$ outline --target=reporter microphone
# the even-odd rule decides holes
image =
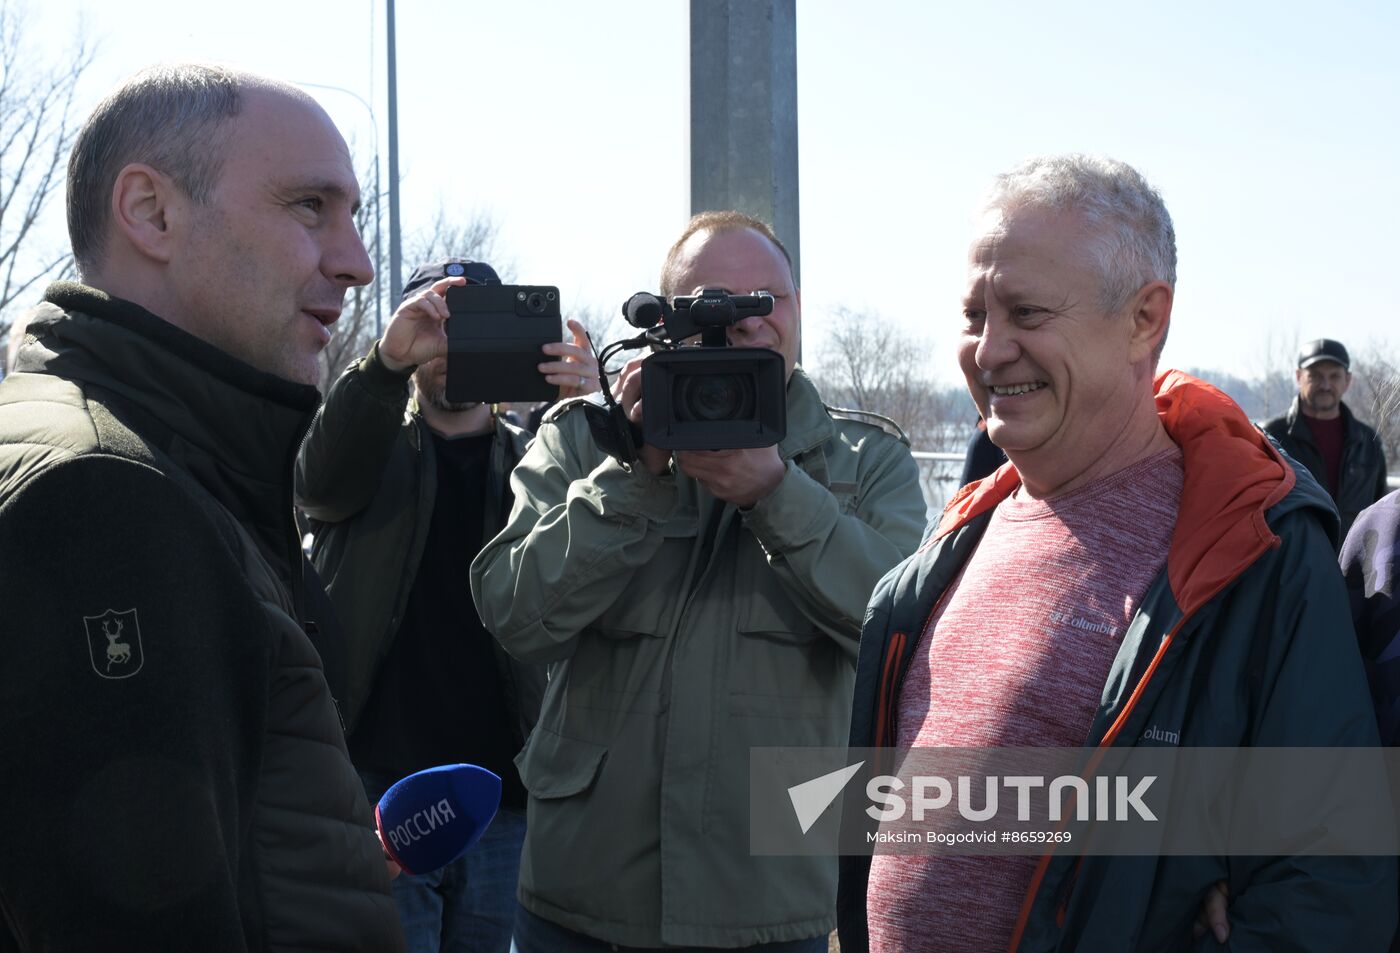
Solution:
[[[403,778],[388,789],[375,807],[375,817],[380,839],[390,857],[410,876],[434,871],[461,857],[482,835],[495,815],[501,797],[501,779],[492,772],[475,765],[457,764],[428,768]]]

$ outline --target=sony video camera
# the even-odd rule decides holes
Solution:
[[[782,355],[770,349],[729,347],[726,329],[749,317],[771,314],[774,298],[765,292],[736,296],[721,288],[706,288],[697,296],[679,296],[670,301],[648,293],[634,294],[622,307],[627,322],[646,331],[643,335],[607,347],[603,359],[622,350],[649,346],[655,351],[642,364],[643,426],[637,434],[605,385],[605,407],[595,408],[589,422],[599,447],[626,463],[636,459],[636,449],[642,443],[666,450],[701,450],[752,448],[776,445],[786,435],[786,368]],[[700,343],[686,343],[698,335]]]

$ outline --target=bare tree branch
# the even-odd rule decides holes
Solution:
[[[514,274],[514,261],[503,258],[498,246],[500,225],[492,215],[479,209],[466,213],[450,210],[440,202],[431,221],[408,235],[405,266],[410,270],[425,262],[451,257],[462,257],[491,264],[504,283],[512,283]]]
[[[45,66],[26,41],[26,10],[11,0],[0,0],[0,335],[7,333],[12,314],[32,304],[32,288],[73,270],[68,250],[47,246],[38,240],[36,229],[50,214],[54,197],[64,179],[69,151],[79,126],[72,112],[77,85],[93,60],[96,51],[80,32],[61,64]]]
[[[975,408],[963,387],[939,388],[926,371],[932,346],[926,341],[902,331],[880,315],[841,308],[836,312],[831,333],[819,356],[814,376],[825,400],[832,405],[878,413],[891,418],[907,432],[915,449],[935,451],[963,451],[976,419]]]
[[[1347,403],[1355,415],[1376,430],[1383,444],[1389,473],[1400,472],[1400,355],[1384,341],[1372,341],[1360,349],[1352,351],[1352,382],[1347,395]]]
[[[1254,360],[1255,380],[1252,393],[1258,406],[1248,409],[1260,419],[1266,419],[1286,411],[1298,391],[1293,371],[1295,367],[1299,345],[1299,336],[1296,328],[1287,332],[1271,327],[1266,333]]]

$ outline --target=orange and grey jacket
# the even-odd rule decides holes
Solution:
[[[1163,426],[1182,450],[1185,473],[1178,518],[1163,572],[1152,582],[1118,650],[1085,742],[1087,747],[1148,745],[1175,736],[1184,747],[1377,745],[1377,733],[1343,583],[1333,557],[1338,518],[1324,490],[1303,470],[1297,474],[1224,393],[1174,370],[1156,381],[1156,403]],[[1232,950],[1385,950],[1396,924],[1396,864],[1393,858],[1305,857],[1078,857],[1043,855],[1027,892],[1009,949],[1018,953],[1192,949],[1191,928],[1207,890],[1219,880],[1229,885]],[[974,551],[994,509],[1020,482],[1010,464],[954,496],[918,553],[885,576],[875,591],[862,633],[850,738],[852,747],[893,746],[899,688],[933,608]],[[867,950],[868,857],[843,857],[838,902],[842,950],[851,953]]]

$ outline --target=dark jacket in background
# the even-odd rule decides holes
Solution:
[[[959,487],[964,486],[988,476],[1007,461],[1006,454],[992,442],[984,422],[979,421],[968,443],[964,465],[959,481]]]
[[[296,461],[296,500],[310,518],[315,537],[311,556],[335,605],[344,637],[342,660],[346,682],[341,707],[347,733],[353,732],[372,690],[377,673],[393,645],[418,569],[430,528],[436,494],[437,470],[431,431],[409,403],[409,374],[393,373],[379,360],[377,348],[350,368],[332,386]],[[488,471],[488,490],[483,501],[483,545],[504,526],[512,505],[508,477],[528,445],[529,434],[497,417]],[[544,667],[516,662],[497,643],[493,645],[499,675],[521,748],[538,716],[545,684]]]
[[[1360,511],[1373,503],[1386,493],[1386,463],[1384,449],[1378,436],[1373,429],[1356,419],[1345,403],[1340,402],[1340,412],[1345,422],[1345,433],[1337,493],[1333,498],[1341,518],[1341,534],[1338,539],[1343,539]],[[1262,423],[1262,428],[1277,440],[1289,456],[1309,469],[1319,485],[1325,489],[1328,485],[1327,468],[1302,412],[1300,398],[1295,397],[1289,411]]]
[[[1304,471],[1295,473],[1225,394],[1174,370],[1157,379],[1157,413],[1183,454],[1184,480],[1177,523],[1164,571],[1151,584],[1119,647],[1085,743],[1088,747],[1160,745],[1164,736],[1194,747],[1375,746],[1377,737],[1340,575],[1334,565],[1336,514],[1321,487]],[[1155,951],[1216,948],[1213,940],[1190,943],[1191,928],[1210,885],[1225,880],[1231,897],[1229,949],[1237,951],[1385,951],[1396,926],[1396,865],[1393,857],[1305,857],[1067,856],[1044,854],[1029,889],[1011,946],[1017,953]],[[956,494],[921,550],[886,576],[876,589],[861,637],[851,732],[852,747],[893,747],[900,687],[932,609],[969,559],[997,507],[1020,483],[1013,466]],[[866,908],[870,858],[842,856],[838,907],[842,953],[868,950]],[[852,810],[845,823],[871,825],[863,812]]]
[[[0,603],[4,608],[0,751],[0,923],[0,948],[57,949],[398,951],[403,941],[369,807],[349,758],[317,653],[302,627],[306,597],[291,502],[291,463],[318,402],[316,390],[262,373],[141,309],[74,283],[49,288],[49,307],[31,323],[17,372],[0,385]]]

